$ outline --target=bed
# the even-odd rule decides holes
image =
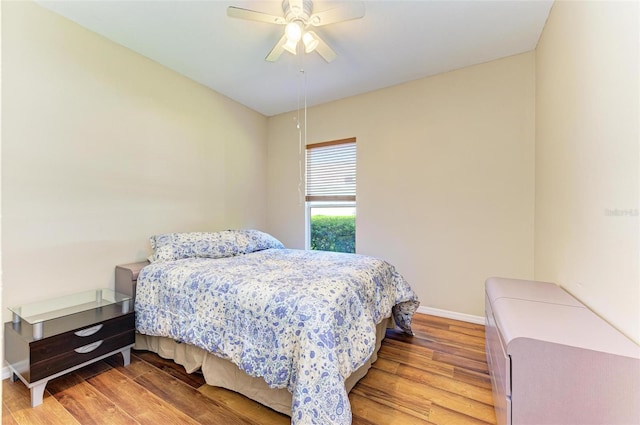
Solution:
[[[348,392],[366,373],[375,359],[387,327],[397,327],[411,335],[411,318],[420,303],[408,284],[390,263],[363,255],[287,249],[271,235],[255,230],[230,230],[210,233],[171,233],[151,237],[152,255],[147,262],[116,266],[116,290],[135,296],[136,324],[136,349],[150,350],[183,365],[189,373],[201,368],[207,384],[231,389],[274,409],[291,416],[293,424],[348,424],[352,422]]]

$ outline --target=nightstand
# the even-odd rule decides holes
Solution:
[[[19,379],[30,389],[32,408],[42,403],[44,390],[48,381],[117,353],[121,353],[126,367],[130,362],[130,350],[135,341],[135,318],[132,298],[109,289],[98,289],[49,300],[10,308],[13,314],[13,321],[5,323],[4,332],[5,358],[12,373],[12,381]]]

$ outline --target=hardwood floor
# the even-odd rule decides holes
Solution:
[[[130,367],[122,368],[122,358],[119,354],[49,382],[46,388],[43,405],[31,409],[28,389],[20,382],[3,381],[2,425],[17,424],[219,424],[242,424],[271,425],[290,424],[289,418],[231,391],[206,385],[202,376],[197,373],[187,375],[182,367],[149,352],[133,351]],[[484,347],[484,326],[416,313],[413,324],[416,335],[412,338],[389,329],[380,351],[378,359],[365,377],[355,386],[350,395],[354,424],[364,425],[419,424],[496,424]]]

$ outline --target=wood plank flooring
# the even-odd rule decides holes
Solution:
[[[156,424],[282,425],[291,423],[289,418],[231,391],[206,385],[200,373],[186,374],[183,368],[150,352],[132,351],[130,367],[122,367],[122,358],[119,354],[49,382],[46,388],[43,405],[30,409],[29,390],[19,381],[3,380],[2,425],[73,424]],[[416,313],[413,320],[414,338],[389,329],[380,351],[378,359],[365,377],[355,386],[350,395],[354,425],[465,424],[496,424],[484,347],[484,326]]]

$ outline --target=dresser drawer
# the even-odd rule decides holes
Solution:
[[[39,362],[32,362],[30,373],[30,381],[34,382],[101,356],[115,350],[131,345],[135,343],[135,331],[133,328],[123,333],[117,334],[105,339],[100,339],[75,348],[67,347],[66,351],[53,357],[49,357]]]
[[[48,360],[54,357],[68,352],[76,348],[84,346],[97,341],[104,340],[114,335],[120,334],[126,331],[135,329],[135,317],[133,312],[126,315],[107,320],[90,326],[77,329],[44,339],[32,343],[30,347],[30,359],[32,364]]]

